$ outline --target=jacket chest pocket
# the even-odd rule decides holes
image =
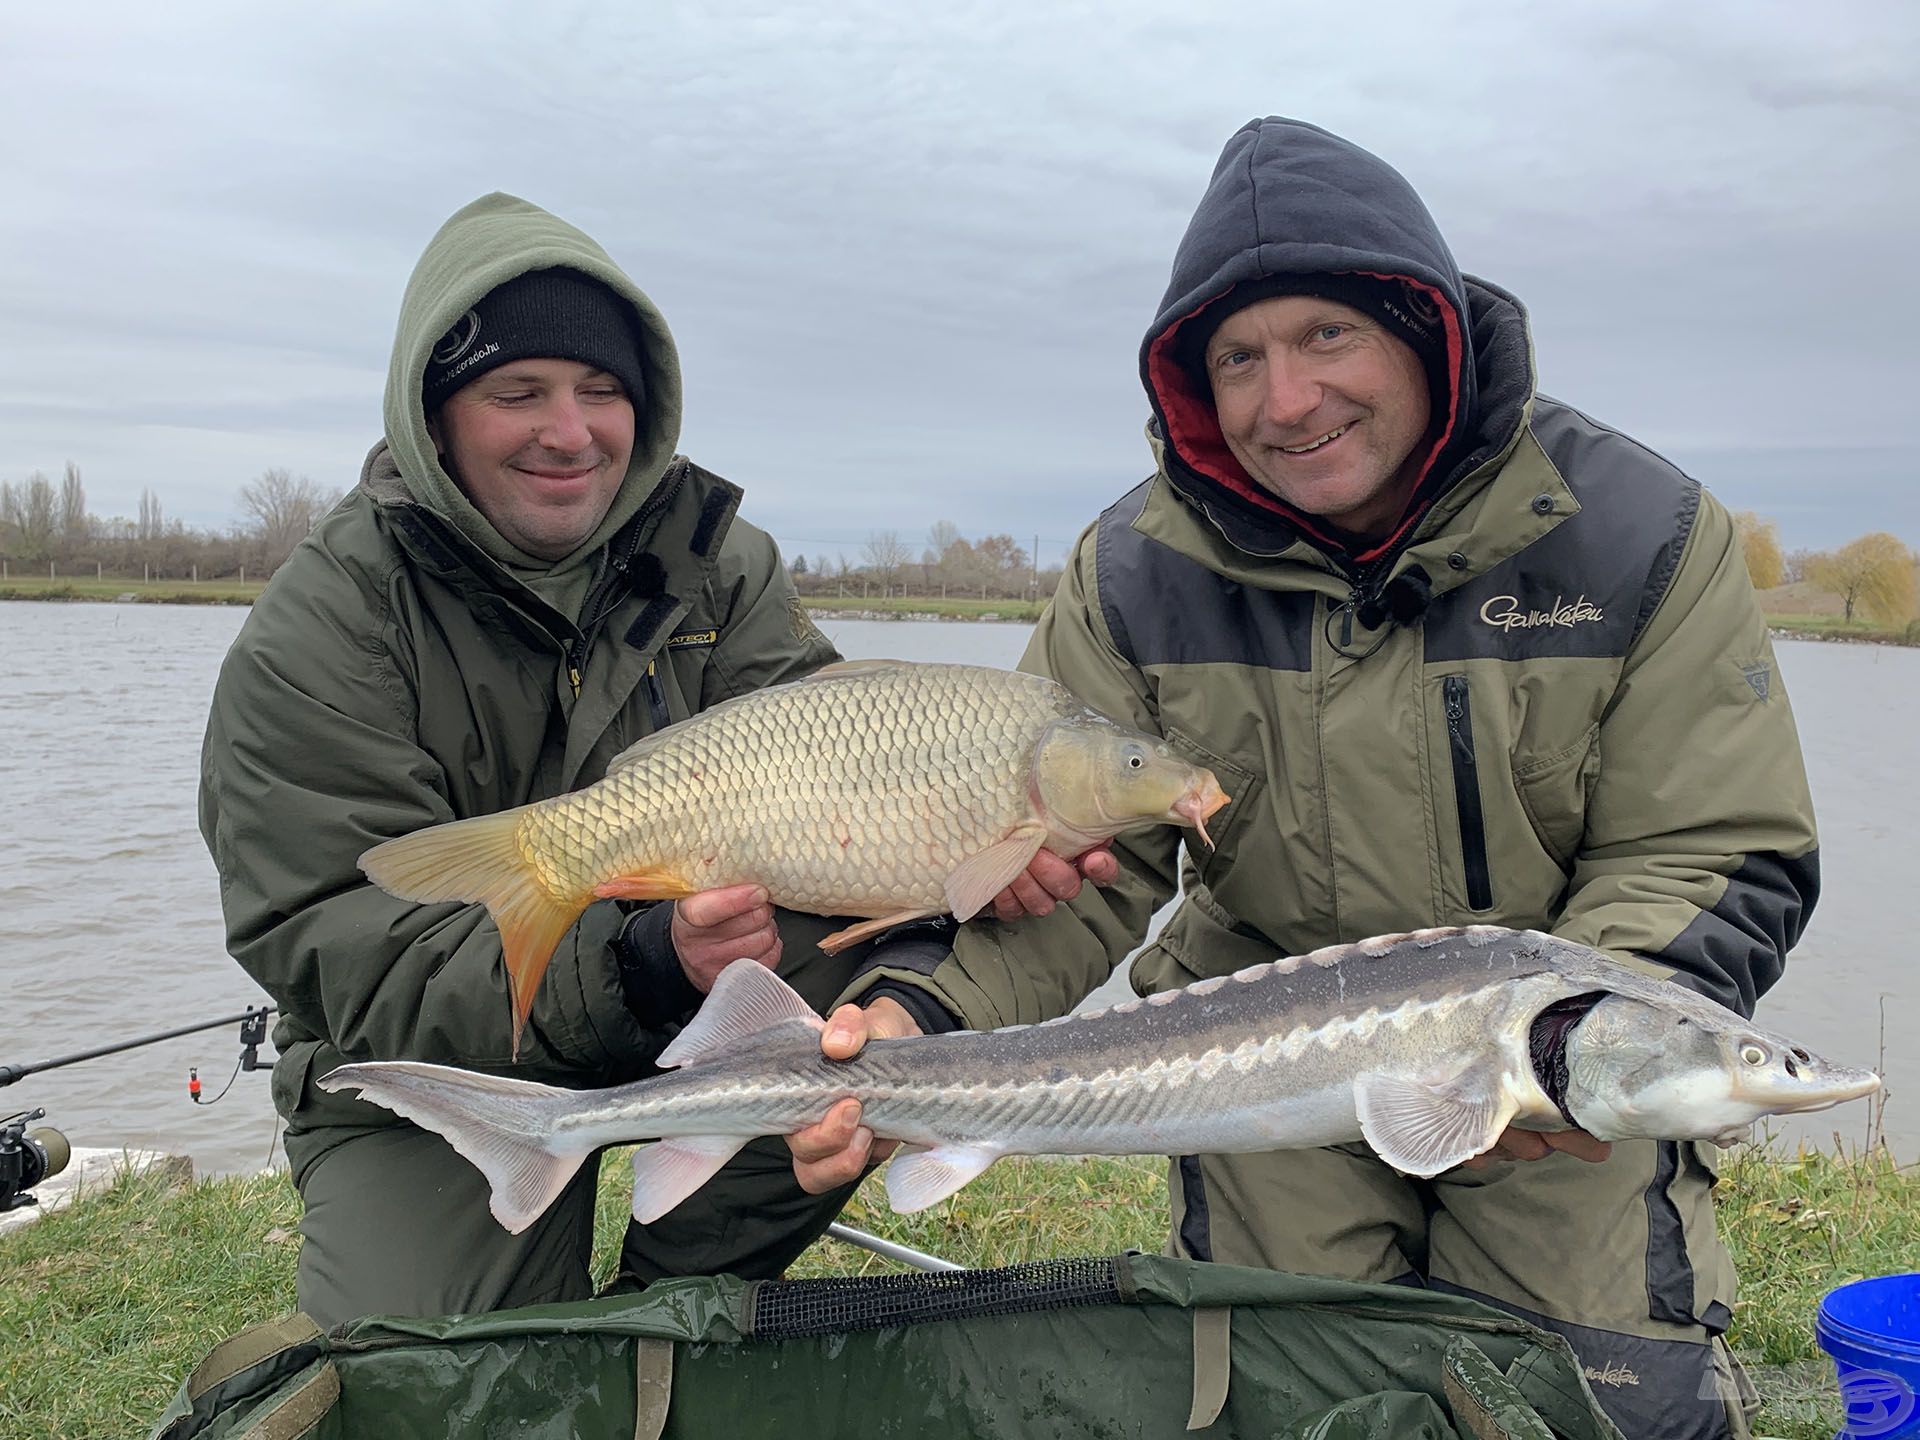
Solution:
[[[1263,783],[1255,774],[1204,745],[1176,726],[1165,725],[1162,731],[1167,742],[1184,760],[1211,770],[1223,791],[1230,797],[1228,806],[1207,826],[1214,845],[1210,848],[1193,835],[1185,846],[1202,880],[1214,885],[1216,874],[1226,873],[1250,815],[1254,813]]]
[[[1585,817],[1600,767],[1599,728],[1597,721],[1575,740],[1555,752],[1536,758],[1516,756],[1512,774],[1518,799],[1539,845],[1563,871],[1570,869],[1585,829]]]

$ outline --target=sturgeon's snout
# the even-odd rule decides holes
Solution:
[[[1202,771],[1172,808],[1174,814],[1193,826],[1210,849],[1214,847],[1204,822],[1228,803],[1231,797],[1223,791],[1211,771]]]
[[[1797,1050],[1796,1062],[1781,1067],[1785,1073],[1736,1077],[1737,1093],[1773,1113],[1792,1114],[1816,1112],[1877,1093],[1884,1083],[1877,1072],[1832,1064]]]

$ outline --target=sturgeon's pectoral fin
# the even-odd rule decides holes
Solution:
[[[1498,1084],[1471,1071],[1450,1081],[1435,1083],[1383,1072],[1364,1072],[1354,1081],[1355,1101],[1364,1137],[1381,1158],[1400,1172],[1428,1178],[1483,1153],[1497,1141],[1518,1108]]]
[[[818,942],[818,948],[826,954],[833,955],[854,944],[876,936],[892,926],[942,913],[936,909],[922,909],[903,911],[857,924],[832,933]]]
[[[801,1019],[818,1032],[825,1023],[810,1006],[769,968],[755,960],[741,958],[724,968],[695,1016],[662,1052],[655,1063],[663,1069],[701,1062],[776,1024]]]
[[[898,1213],[910,1213],[924,1209],[953,1194],[989,1167],[999,1156],[995,1150],[959,1145],[942,1145],[929,1148],[904,1147],[894,1155],[886,1170],[885,1183],[891,1207]]]
[[[748,1142],[744,1138],[728,1136],[691,1136],[665,1140],[642,1147],[633,1153],[634,1184],[632,1214],[643,1223],[650,1223],[662,1217],[703,1186]]]
[[[1038,824],[1027,824],[1017,828],[1001,840],[966,859],[945,880],[945,891],[949,910],[959,921],[969,919],[986,907],[997,895],[1026,869],[1046,838],[1045,828]]]

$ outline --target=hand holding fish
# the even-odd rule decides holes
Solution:
[[[703,994],[710,992],[721,971],[734,959],[751,959],[775,969],[782,954],[782,941],[774,922],[772,903],[764,886],[745,884],[698,892],[675,902],[670,932],[674,949],[689,982]]]
[[[1108,845],[1102,843],[1071,861],[1043,849],[1036,853],[1026,870],[995,898],[993,905],[995,917],[1004,922],[1018,920],[1024,915],[1042,917],[1051,913],[1056,903],[1071,901],[1080,893],[1083,879],[1099,886],[1111,884],[1118,876],[1118,865]]]
[[[836,1102],[820,1121],[786,1137],[793,1155],[796,1179],[808,1194],[821,1194],[860,1178],[869,1164],[887,1159],[900,1143],[889,1139],[876,1142],[872,1130],[861,1124],[861,1102],[852,1097]],[[905,1008],[883,995],[864,1008],[853,1004],[843,1005],[832,1014],[821,1036],[821,1050],[827,1058],[840,1061],[851,1060],[869,1040],[918,1036],[923,1032]]]

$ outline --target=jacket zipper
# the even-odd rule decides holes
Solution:
[[[1444,676],[1443,691],[1469,906],[1477,912],[1491,909],[1493,901],[1487,856],[1484,818],[1472,730],[1469,681],[1465,675]]]
[[[581,662],[581,642],[570,638],[563,643],[563,650],[567,671],[573,694],[577,699],[581,691],[582,679],[580,666]]]
[[[670,712],[661,681],[657,672],[657,660],[650,660],[645,673],[652,724],[652,729],[656,732],[666,727],[670,722]]]

